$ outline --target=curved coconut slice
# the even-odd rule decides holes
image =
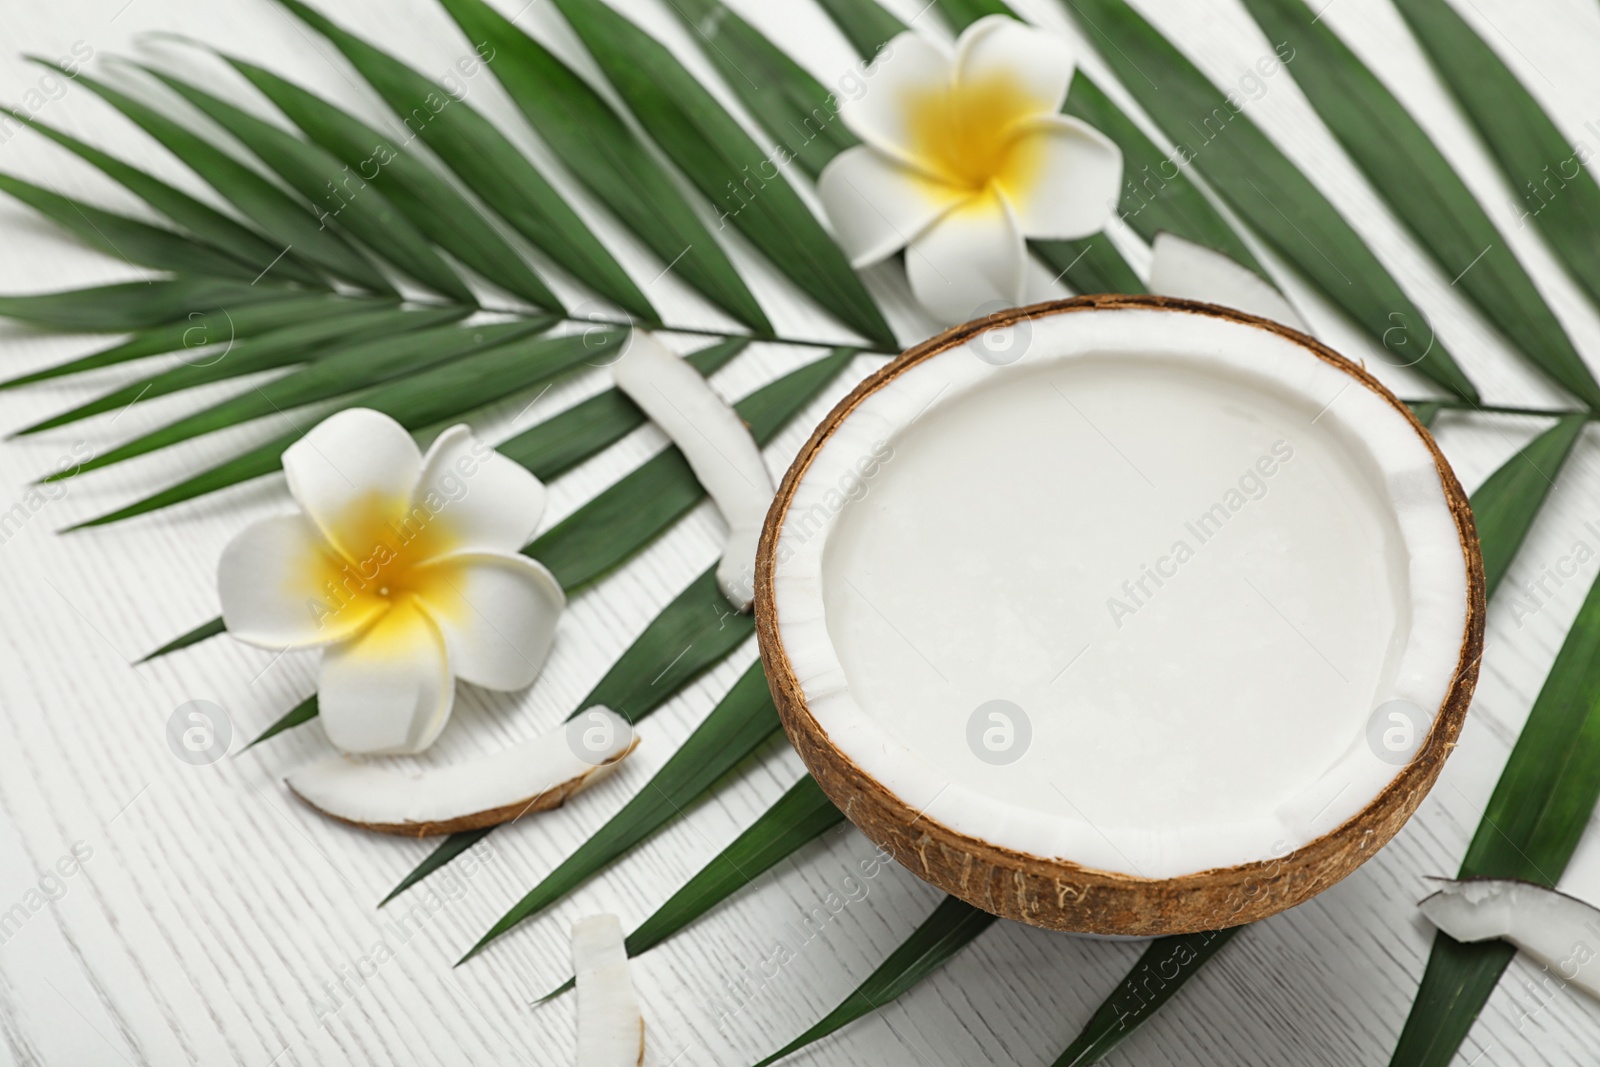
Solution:
[[[622,928],[616,915],[604,914],[584,919],[573,926],[572,946],[577,996],[578,1030],[577,1067],[638,1067],[644,1056],[644,1024],[631,979]]]
[[[557,807],[630,754],[638,741],[626,719],[598,704],[555,730],[512,745],[488,757],[435,768],[403,770],[378,762],[361,762],[339,755],[305,766],[285,780],[290,790],[308,805],[333,818],[374,831],[420,837],[477,829]]]
[[[1600,977],[1589,964],[1600,951],[1600,909],[1558,891],[1519,880],[1469,879],[1447,883],[1441,890],[1421,901],[1418,906],[1428,920],[1456,941],[1473,942],[1504,939],[1557,973],[1562,980],[1600,999]]]
[[[1153,259],[1148,283],[1151,293],[1218,304],[1270,319],[1306,333],[1311,332],[1301,317],[1280,293],[1257,274],[1226,255],[1170,233],[1157,233],[1152,245]]]
[[[717,570],[717,582],[723,594],[743,612],[752,605],[754,561],[762,526],[775,489],[752,434],[736,412],[713,390],[703,376],[644,331],[635,329],[613,371],[616,386],[632,399],[678,447],[728,525],[727,545]]]
[[[1222,928],[1262,918],[1329,887],[1378,850],[1416,809],[1456,738],[1475,683],[1484,625],[1483,573],[1466,497],[1430,435],[1374,377],[1302,333],[1222,308],[1159,297],[1094,296],[1020,309],[954,329],[910,351],[865,381],[826,418],[788,471],[768,519],[757,566],[757,630],[772,691],[789,735],[824,791],[862,830],[920,876],[959,897],[1006,917],[1056,929],[1139,936]]]

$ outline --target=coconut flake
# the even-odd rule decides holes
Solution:
[[[375,831],[419,837],[481,828],[512,820],[526,813],[554,808],[624,759],[638,743],[628,722],[610,709],[596,705],[559,728],[513,745],[487,757],[441,767],[404,770],[378,762],[360,762],[341,755],[312,763],[289,777],[285,784],[304,802],[328,816]]]
[[[1152,245],[1153,260],[1148,283],[1153,294],[1197,300],[1229,307],[1272,320],[1304,332],[1310,332],[1305,322],[1281,294],[1258,275],[1226,255],[1167,232],[1157,233]]]
[[[1506,940],[1559,975],[1561,980],[1600,999],[1600,968],[1590,965],[1600,951],[1600,909],[1561,892],[1532,883],[1509,879],[1469,879],[1447,883],[1441,890],[1422,900],[1418,906],[1428,920],[1456,941],[1476,942],[1494,939]]]
[[[644,331],[635,329],[613,371],[616,386],[634,401],[682,452],[696,476],[716,505],[728,526],[725,550],[716,572],[719,589],[742,611],[749,611],[753,602],[754,561],[764,519],[776,491],[752,433],[732,407],[716,393],[702,375]]]
[[[637,1067],[644,1057],[644,1024],[630,975],[622,928],[616,915],[600,914],[575,923],[571,934],[577,996],[577,1067]]]

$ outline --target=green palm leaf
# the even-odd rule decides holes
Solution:
[[[714,566],[695,579],[655,618],[579,705],[579,709],[603,704],[633,724],[639,723],[695,676],[723,660],[754,633],[753,617],[734,612],[717,586]]]
[[[475,297],[460,277],[438,254],[424,235],[399,211],[384,192],[369,184],[349,189],[344,164],[320,148],[295,137],[283,129],[174,76],[146,66],[146,70],[234,136],[311,205],[324,224],[332,222],[418,282],[460,303],[475,304]]]
[[[90,416],[129,406],[134,403],[247,374],[316,360],[339,349],[341,343],[358,336],[364,345],[402,333],[452,323],[468,316],[472,310],[464,307],[406,310],[377,306],[365,311],[347,300],[344,315],[305,321],[278,329],[254,339],[226,340],[221,351],[203,350],[192,363],[186,362],[155,375],[129,383],[58,415],[39,421],[17,432],[20,436],[65,425]],[[376,305],[376,301],[361,302]]]
[[[446,180],[383,133],[292,82],[235,56],[224,58],[264,94],[315,143],[385,193],[397,209],[429,239],[487,280],[538,308],[560,310],[560,302],[526,262],[497,231],[496,226]]]
[[[671,7],[685,25],[704,42],[703,52],[741,103],[776,143],[782,146],[813,179],[834,156],[860,142],[838,119],[836,101],[830,90],[720,0],[676,0]]]
[[[443,867],[470,848],[495,828],[491,826],[474,830],[451,834],[399,882],[376,906],[381,909],[408,889]]]
[[[1456,1059],[1456,1054],[1517,951],[1512,943],[1494,940],[1477,943],[1459,943],[1440,932],[1436,934],[1418,991],[1390,1061],[1391,1067],[1425,1067],[1452,1064]]]
[[[816,1024],[784,1047],[759,1062],[755,1067],[766,1067],[894,1000],[941,967],[993,923],[996,917],[951,896],[946,896],[927,919],[841,1004]]]
[[[1396,5],[1441,77],[1477,129],[1506,177],[1528,208],[1519,219],[1519,227],[1530,218],[1557,257],[1592,300],[1600,302],[1600,188],[1571,143],[1502,60],[1452,8],[1438,0],[1397,0]]]
[[[1485,576],[1485,596],[1491,597],[1506,574],[1554,485],[1554,481],[1580,436],[1587,420],[1581,415],[1568,415],[1541,434],[1502,465],[1472,494],[1470,502],[1480,540]]]
[[[271,271],[277,278],[318,286],[325,285],[324,280],[297,255],[284,252],[282,245],[273,244],[254,231],[190,195],[138,168],[29,116],[15,114],[15,118],[95,167],[144,201],[156,211],[203,241],[226,251],[261,274]]]
[[[893,350],[895,337],[874,301],[821,224],[779,174],[761,184],[760,194],[742,206],[727,199],[738,182],[747,181],[746,170],[765,161],[766,154],[664,47],[625,18],[598,3],[577,2],[557,5],[645,129],[709,201],[722,208],[722,225],[729,221],[786,276],[820,305],[877,345]],[[454,8],[476,0],[444,0]]]
[[[247,750],[295,727],[306,724],[319,715],[318,697],[314,694],[299,703],[264,730],[246,746]],[[221,617],[201,628],[207,631],[196,640],[226,632]],[[187,646],[173,642],[147,657],[151,658]]]
[[[366,407],[386,413],[413,432],[504,399],[574,367],[592,352],[581,335],[551,338],[530,337],[490,348],[341,398],[335,408]],[[298,428],[210,469],[108,514],[78,524],[71,529],[113,523],[184,502],[211,492],[280,471],[282,452],[302,435]]]
[[[875,0],[816,0],[838,27],[861,57],[870,61],[886,42],[907,29],[906,24]]]
[[[898,343],[877,306],[835,242],[778,170],[768,179],[761,172],[768,155],[664,46],[600,0],[556,0],[556,4],[650,136],[730,222],[792,282],[825,309],[872,342],[892,351]],[[749,188],[753,168],[757,187]],[[449,5],[466,0],[444,0]]]
[[[576,177],[677,275],[739,321],[763,335],[771,335],[771,324],[724,252],[660,166],[606,102],[591,87],[521,31],[479,0],[440,0],[470,40],[491,45],[495,55],[492,69],[515,103]]]
[[[1091,78],[1080,70],[1074,74],[1063,112],[1091,124],[1118,144],[1124,156],[1124,188],[1119,207],[1121,218],[1146,241],[1152,241],[1159,232],[1169,232],[1221,252],[1272,282],[1271,278],[1235,230],[1182,169],[1172,168],[1167,156]]]
[[[92,246],[127,262],[168,271],[236,278],[247,282],[255,279],[260,271],[221,251],[170,230],[101,209],[4,173],[0,173],[0,190],[38,211]]]
[[[161,143],[184,164],[279,243],[278,253],[296,252],[302,258],[347,281],[369,290],[395,295],[394,288],[364,255],[318,223],[318,217],[266,178],[174,120],[81,72],[76,81],[101,97]]]
[[[516,903],[457,963],[466,962],[507,931],[545,909],[677,816],[763,743],[779,731],[779,722],[759,660],[751,666],[725,697],[637,795],[560,865]]]
[[[282,300],[299,296],[303,292],[272,285],[252,285],[218,279],[181,276],[153,281],[121,283],[69,291],[24,295],[0,295],[0,317],[11,318],[49,329],[93,333],[124,333],[175,323],[184,324],[192,314]]]
[[[222,618],[218,616],[194,628],[144,656],[136,662],[143,663],[191,646],[226,632],[226,628]],[[265,738],[259,736],[252,745]]]
[[[1097,1010],[1077,1037],[1051,1067],[1077,1067],[1098,1062],[1145,1021],[1152,1016],[1221,948],[1243,927],[1232,927],[1227,929],[1161,937],[1153,940],[1115,991]]]
[[[1083,294],[1104,293],[1142,293],[1147,287],[1103,232],[1090,237],[1074,240],[1030,240],[1028,244],[1041,260],[1058,272],[1058,279],[1064,278],[1073,291]]]
[[[626,938],[625,945],[628,956],[637,956],[667,940],[809,842],[845,820],[809,774],[799,781]],[[540,999],[548,1000],[573,988],[574,980],[570,980]]]
[[[1322,22],[1316,22],[1302,0],[1245,0],[1248,9],[1272,41],[1286,41],[1295,49],[1294,76],[1332,132],[1438,265],[1525,357],[1591,408],[1600,408],[1600,387],[1511,249],[1452,166],[1422,128],[1357,56]]]
[[[1593,584],[1537,698],[1492,795],[1460,869],[1459,877],[1516,878],[1552,887],[1564,871],[1600,798],[1600,583]],[[1438,932],[1418,993],[1391,1060],[1392,1067],[1450,1064],[1516,948],[1499,942],[1461,944]]]
[[[162,325],[142,327],[136,336],[108,348],[1,382],[0,390],[168,353],[193,350],[219,343],[264,335],[285,326],[349,314],[359,314],[369,309],[396,306],[392,300],[377,298],[352,298],[323,293],[299,293],[270,286],[261,289],[272,301],[267,303],[243,304],[228,308],[195,306],[177,314],[176,320]]]
[[[1002,0],[937,0],[937,5],[945,19],[958,34],[973,23],[984,17],[999,14],[1014,18],[1020,18],[1011,7]]]
[[[338,345],[304,367],[142,435],[97,456],[76,468],[76,473],[95,470],[205,434],[337,396],[400,377],[547,329],[555,321],[547,318],[473,326],[444,325],[396,337],[362,338]],[[62,480],[59,473],[45,480]]]
[[[290,12],[332,42],[400,118],[408,131],[405,146],[418,137],[484,202],[544,254],[590,288],[649,325],[660,321],[647,297],[543,176],[483,114],[402,62],[343,29],[298,0],[279,0]]]
[[[1248,116],[1231,109],[1222,93],[1181,53],[1122,0],[1072,0],[1063,5],[1087,36],[1101,45],[1101,54],[1131,93],[1169,135],[1199,132],[1210,139],[1192,146],[1179,140],[1179,156],[1199,167],[1234,209],[1375,341],[1408,360],[1415,369],[1455,395],[1477,401],[1476,389],[1426,327],[1427,320],[1341,215],[1291,161],[1262,132]],[[1412,362],[1412,353],[1420,346],[1426,351]]]
[[[1431,429],[1434,421],[1442,408],[1442,403],[1435,401],[1413,401],[1407,402],[1417,419],[1426,427]]]

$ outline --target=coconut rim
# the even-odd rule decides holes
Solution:
[[[1364,368],[1302,332],[1258,316],[1199,301],[1148,295],[1094,295],[1047,302],[1008,310],[953,327],[909,349],[862,381],[821,421],[787,470],[765,523],[757,557],[755,614],[761,656],[785,732],[822,789],[861,830],[927,881],[986,910],[1035,925],[1096,933],[1149,935],[1205,930],[1252,921],[1299,903],[1344,877],[1397,833],[1431,787],[1458,736],[1475,687],[1483,643],[1486,603],[1482,558],[1467,497],[1429,431],[1406,405]],[[1029,319],[1086,311],[1151,310],[1199,315],[1260,329],[1284,339],[1348,376],[1401,415],[1429,452],[1456,531],[1465,573],[1466,601],[1462,637],[1455,665],[1428,732],[1413,754],[1363,806],[1336,826],[1280,855],[1168,877],[1145,877],[1036,854],[961,832],[910,805],[834,744],[811,712],[783,640],[775,595],[776,553],[790,505],[821,449],[868,398],[909,370],[988,331]],[[1232,914],[1221,917],[1216,904],[1223,898],[1236,902]]]

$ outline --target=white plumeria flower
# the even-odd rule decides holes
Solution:
[[[1072,239],[1098,232],[1109,218],[1121,185],[1122,157],[1116,145],[1090,125],[1059,114],[1075,68],[1070,43],[1060,36],[999,15],[982,18],[962,33],[952,52],[911,31],[893,38],[860,99],[844,102],[840,113],[845,125],[865,143],[834,158],[819,178],[819,195],[847,254],[856,268],[873,265],[905,247],[908,279],[917,299],[946,323],[964,321],[985,304],[1017,305],[1024,297],[1027,262],[1025,238]]]
[[[547,568],[518,552],[536,530],[545,505],[545,488],[533,474],[477,440],[465,425],[441,433],[424,457],[406,429],[387,415],[363,408],[333,414],[285,451],[282,464],[299,513],[266,519],[245,530],[224,549],[218,570],[224,621],[230,633],[249,643],[273,649],[324,647],[318,689],[320,717],[330,741],[348,753],[411,754],[432,744],[451,714],[456,678],[499,691],[531,685],[549,650],[566,597]]]

